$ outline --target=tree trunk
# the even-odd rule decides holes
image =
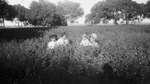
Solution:
[[[5,29],[5,20],[6,19],[2,18],[3,22],[3,26]]]
[[[117,25],[118,25],[118,24],[117,20],[114,20],[114,24]]]
[[[19,21],[18,23],[18,27],[20,27]]]
[[[130,24],[129,23],[129,21],[126,17],[126,25]]]

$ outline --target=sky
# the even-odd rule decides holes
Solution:
[[[80,3],[82,8],[84,9],[84,13],[83,17],[79,18],[78,22],[79,20],[79,23],[83,24],[81,23],[84,23],[85,17],[85,15],[86,15],[91,12],[90,11],[90,10],[94,4],[100,1],[104,1],[102,0],[69,0],[75,2]],[[7,0],[9,4],[13,5],[16,4],[20,4],[28,8],[30,5],[32,1],[39,1],[37,0]],[[137,2],[140,3],[145,3],[149,0],[132,0]],[[57,2],[61,1],[65,1],[63,0],[47,0],[53,3],[57,4]]]

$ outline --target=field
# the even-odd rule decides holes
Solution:
[[[108,26],[105,25],[101,26],[78,26],[58,27],[54,29],[46,28],[35,28],[1,29],[0,32],[0,84],[150,84],[150,29],[149,25],[122,25],[112,26],[114,25]],[[46,50],[47,46],[47,42],[49,42],[49,36],[56,33],[59,37],[62,32],[66,32],[69,40],[70,39],[74,42],[70,45],[65,47],[60,47],[53,50],[48,51]],[[85,47],[79,47],[78,44],[81,40],[81,34],[86,32],[91,33],[95,32],[98,36],[98,42],[100,46],[99,48]]]

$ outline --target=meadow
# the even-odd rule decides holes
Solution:
[[[3,84],[150,84],[150,29],[149,25],[104,25],[102,26],[69,26],[67,27],[63,26],[52,29],[50,28],[29,28],[21,29],[23,28],[13,29],[1,29],[0,32],[0,83]],[[65,47],[59,47],[53,50],[47,51],[47,43],[50,41],[49,36],[55,34],[59,35],[64,32],[66,32],[68,36],[68,39],[71,39],[73,43]],[[100,46],[99,48],[87,47],[81,47],[77,45],[81,40],[81,35],[86,32],[91,33],[95,32],[98,36],[98,42]]]

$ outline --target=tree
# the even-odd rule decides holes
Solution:
[[[105,21],[113,19],[115,24],[119,24],[116,22],[121,19],[122,19],[127,22],[125,23],[128,24],[129,22],[130,21],[139,19],[139,17],[143,17],[145,13],[144,12],[143,10],[144,8],[143,4],[139,4],[131,0],[107,0],[105,1],[101,1],[97,3],[92,7],[91,12],[93,15],[93,17],[91,18],[95,18],[97,19],[93,19],[94,21],[94,23],[100,23],[100,21],[105,22]],[[96,17],[100,17],[98,18]]]
[[[40,16],[38,15],[39,13],[40,7],[38,2],[34,1],[33,1],[30,6],[30,8],[28,16],[27,15],[28,21],[29,23],[35,26],[38,25],[38,20],[40,20],[40,19],[36,17]]]
[[[146,3],[145,10],[147,13],[144,15],[148,18],[150,18],[150,0]]]
[[[129,21],[139,20],[138,19],[140,18],[138,17],[143,17],[144,13],[143,9],[144,9],[141,4],[139,4],[131,0],[126,1],[128,2],[124,2],[119,5],[118,5],[117,9],[118,7],[119,11],[121,11],[124,16],[124,18],[123,18],[126,22],[127,25]],[[119,7],[120,6],[122,7]]]
[[[65,21],[63,18],[63,16],[61,14],[57,13],[55,4],[52,3],[45,0],[40,0],[39,2],[33,1],[30,6],[29,14],[28,19],[29,23],[35,26],[39,25],[40,26],[53,26],[62,25],[61,23],[62,23],[61,21]],[[58,20],[60,20],[60,23],[61,24],[56,23],[59,22]]]
[[[4,26],[5,26],[4,22],[5,16],[7,11],[6,10],[8,4],[7,3],[5,0],[0,0],[0,19],[2,19],[3,25]]]
[[[91,13],[85,16],[85,23],[88,24],[98,24],[99,23],[101,19],[100,20],[101,17],[97,15],[93,14],[95,13]]]
[[[58,13],[56,13],[53,15],[53,19],[52,17],[50,22],[52,23],[50,23],[52,27],[53,26],[67,26],[67,22],[64,16]],[[46,20],[45,21],[49,20],[47,21],[49,21],[51,19],[46,18]],[[47,22],[43,22],[45,23]]]
[[[12,21],[16,16],[17,14],[17,12],[12,5],[8,5],[7,11],[7,15],[5,19],[8,20]]]
[[[24,23],[27,21],[27,16],[29,12],[28,13],[29,9],[25,8],[25,7],[20,5],[20,4],[17,5],[12,6],[14,7],[14,8],[17,12],[17,17],[16,15],[17,20]],[[19,26],[19,22],[18,21],[18,26]]]
[[[9,5],[5,0],[0,0],[0,19],[2,19],[4,28],[5,26],[5,22],[4,24],[5,19],[8,20],[13,20],[13,17],[14,19],[17,13],[15,9],[14,10],[13,6]]]
[[[85,16],[85,20],[84,23],[88,24],[92,24],[92,19],[93,19],[91,14],[92,13],[88,14]]]
[[[57,9],[58,13],[62,14],[64,16],[66,16],[64,17],[68,20],[66,21],[72,23],[76,22],[76,21],[79,17],[83,16],[84,12],[83,13],[83,8],[81,8],[79,3],[72,2],[67,0],[63,1],[65,2],[59,2],[57,6]]]
[[[87,17],[86,16],[86,20],[89,20],[89,21],[92,20],[90,24],[97,24],[101,22],[106,23],[107,23],[107,20],[109,20],[113,18],[113,10],[111,6],[110,8],[111,5],[105,1],[102,1],[97,3],[91,8],[91,12],[89,16],[90,16],[90,19]]]

